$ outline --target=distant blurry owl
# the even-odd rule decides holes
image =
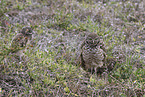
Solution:
[[[31,38],[32,38],[32,34],[33,32],[31,27],[23,27],[20,33],[19,33],[13,38],[11,43],[10,48],[4,47],[7,51],[3,53],[0,54],[0,57],[2,55],[3,56],[0,60],[1,63],[4,59],[4,62],[8,64],[9,63],[12,61],[14,62],[15,61],[21,61],[23,54],[24,51],[28,42],[30,42]],[[8,54],[9,57],[5,58]],[[9,59],[10,57],[10,61]]]
[[[29,39],[30,40],[32,37],[32,31],[31,27],[24,27],[20,33],[19,33],[13,38],[10,49],[11,49],[11,53],[20,53],[21,50],[24,50]]]
[[[103,42],[97,34],[93,33],[91,33],[91,35],[90,33],[82,44],[81,47],[82,52],[81,50],[81,54],[80,57],[81,63],[80,61],[82,68],[83,66],[83,69],[92,73],[99,73],[99,68],[100,68],[104,67],[106,55],[105,50],[106,52],[105,47]],[[101,69],[100,71],[102,71]]]

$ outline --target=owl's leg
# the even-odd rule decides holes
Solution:
[[[97,74],[97,67],[94,67],[94,72],[97,77],[98,77]]]
[[[97,72],[97,68],[95,66],[94,70],[96,74]]]
[[[93,67],[91,67],[91,74],[93,74]]]

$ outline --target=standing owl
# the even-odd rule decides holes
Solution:
[[[21,60],[22,55],[24,50],[25,50],[26,46],[27,43],[31,40],[32,36],[32,34],[33,32],[31,27],[24,27],[21,32],[16,35],[13,39],[11,43],[10,48],[5,47],[3,48],[7,49],[7,51],[3,53],[0,54],[0,56],[3,56],[0,60],[1,61],[7,58],[5,58],[5,57],[10,54],[12,54],[12,56],[16,59]]]
[[[15,53],[25,48],[28,41],[29,40],[32,38],[32,29],[29,27],[24,27],[21,32],[22,33],[18,33],[13,39],[11,45],[11,52],[14,53]]]
[[[98,73],[101,71],[98,69],[104,67],[106,55],[105,50],[106,52],[105,47],[103,42],[97,34],[93,33],[91,33],[91,35],[90,33],[82,44],[81,47],[82,52],[81,50],[81,54],[80,57],[81,63],[80,61],[82,68],[83,66],[84,70],[88,71],[92,73]]]
[[[22,59],[20,58],[24,55],[23,54],[24,49],[25,51],[26,45],[29,41],[30,39],[31,41],[32,35],[33,32],[31,27],[24,27],[21,32],[16,35],[13,39],[10,47],[10,52],[14,55],[16,56],[14,57],[20,60]]]

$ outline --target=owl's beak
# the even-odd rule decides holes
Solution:
[[[93,45],[95,43],[93,39]]]

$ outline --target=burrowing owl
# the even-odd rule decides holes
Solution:
[[[106,55],[105,51],[105,47],[103,42],[97,34],[93,33],[92,33],[88,35],[84,42],[83,42],[81,46],[81,51],[82,49],[81,53],[80,58],[81,56],[80,60],[81,58],[81,65],[86,71],[90,71],[92,73],[98,73],[99,71],[98,69],[103,67],[103,66],[105,62]]]
[[[31,28],[32,27],[24,27],[20,33],[19,33],[13,38],[10,49],[11,49],[11,53],[20,53],[21,50],[24,50],[29,39],[30,40],[32,37],[32,32],[33,32]]]
[[[32,37],[32,32],[33,32],[31,28],[32,27],[24,27],[21,32],[16,35],[13,39],[11,43],[10,48],[6,48],[7,50],[7,52],[3,53],[0,54],[1,55],[3,55],[2,59],[0,61],[4,60],[6,55],[9,55],[10,53],[16,58],[20,59],[23,51],[24,51],[25,48],[27,43],[28,43],[28,42]]]

